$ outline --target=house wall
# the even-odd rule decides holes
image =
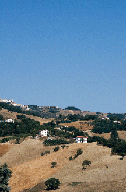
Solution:
[[[39,135],[42,136],[47,136],[48,130],[43,130],[39,132]]]
[[[87,142],[87,138],[83,138],[84,139],[82,140],[82,138],[77,138],[76,139],[77,144],[78,143],[82,143],[82,142],[83,141],[83,143],[88,143]]]
[[[14,120],[12,119],[8,119],[4,121],[6,122],[10,122],[14,123]]]

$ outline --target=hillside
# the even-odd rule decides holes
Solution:
[[[9,183],[12,188],[11,192],[18,192],[32,187],[38,183],[47,180],[47,178],[52,177],[58,178],[62,183],[60,187],[57,191],[68,191],[73,189],[75,191],[81,191],[84,186],[89,186],[89,190],[91,185],[98,189],[99,184],[100,185],[104,186],[106,182],[111,182],[111,184],[115,182],[117,184],[121,183],[122,185],[121,190],[125,191],[124,185],[126,161],[125,157],[123,161],[119,160],[119,156],[110,156],[111,149],[109,148],[96,145],[96,143],[79,144],[73,143],[75,144],[69,144],[69,147],[62,149],[62,148],[57,152],[53,152],[54,146],[48,147],[44,147],[41,141],[31,139],[27,139],[19,145],[16,145],[12,148],[4,155],[0,159],[1,163],[7,162],[13,173]],[[82,148],[83,154],[79,156],[73,161],[69,161],[69,157],[74,155],[78,148]],[[82,171],[82,162],[87,159],[91,161],[91,165],[87,169]],[[44,156],[40,156],[40,153],[45,150],[49,150],[52,152],[49,154]],[[51,168],[51,162],[57,161],[57,168]],[[79,184],[76,186],[71,186],[73,181]]]
[[[0,115],[4,116],[2,117],[6,119],[12,118],[10,119],[17,119],[17,115],[23,115],[20,113],[9,111],[7,109],[3,109],[3,107],[1,111],[0,109]],[[30,115],[26,115],[26,118],[34,119],[35,121],[39,121],[41,126],[42,125],[45,123],[52,122],[50,121],[54,120],[54,118],[44,119],[36,116]]]
[[[9,167],[13,172],[12,177],[9,182],[9,184],[12,188],[11,192],[21,192],[22,190],[29,189],[28,192],[35,192],[32,188],[38,184],[43,187],[37,189],[36,192],[43,192],[45,187],[44,183],[48,178],[53,177],[57,178],[61,181],[61,185],[57,192],[63,192],[72,191],[76,192],[81,191],[89,192],[96,191],[94,192],[117,191],[122,192],[126,191],[126,182],[125,178],[126,166],[126,156],[123,160],[119,160],[120,156],[115,155],[111,156],[111,149],[103,146],[99,146],[95,143],[79,144],[75,143],[71,144],[67,144],[63,150],[60,146],[60,150],[56,152],[53,151],[56,146],[51,146],[45,147],[42,140],[31,139],[28,137],[20,144],[0,143],[0,166],[6,162]],[[110,138],[110,133],[99,134],[91,132],[92,128],[93,127],[89,125],[91,121],[78,121],[69,123],[59,124],[66,126],[74,126],[79,129],[87,132],[91,136],[99,136],[108,139]],[[10,112],[5,109],[1,109],[0,113],[5,119],[9,118],[16,119],[19,113],[14,112]],[[40,124],[51,122],[54,119],[42,119],[42,118],[30,115],[26,115],[27,118],[33,119],[40,122]],[[83,154],[77,157],[75,160],[69,161],[69,156],[74,156],[78,148],[80,148],[83,150]],[[87,159],[87,160],[91,161],[91,165],[85,170],[82,170],[82,162]],[[126,131],[118,131],[119,138],[126,140]],[[51,168],[51,162],[57,162],[57,168]],[[41,152],[50,151],[50,154],[41,156]]]
[[[81,130],[84,131],[89,130],[87,129],[92,129],[93,127],[93,126],[89,124],[93,121],[74,121],[76,122],[66,123],[61,123],[58,125],[68,126],[68,127],[72,126],[76,127],[76,128]]]

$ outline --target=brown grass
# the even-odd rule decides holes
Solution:
[[[47,147],[43,146],[42,141],[38,140],[30,139],[26,139],[20,144],[10,144],[6,143],[4,144],[0,144],[0,151],[1,155],[0,160],[0,164],[4,164],[6,162],[9,167],[13,172],[12,177],[9,182],[9,184],[11,187],[11,192],[20,192],[26,189],[31,188],[40,183],[41,189],[37,188],[36,192],[44,191],[45,186],[43,186],[46,179],[53,177],[60,179],[61,185],[57,192],[69,192],[67,191],[80,192],[82,191],[87,192],[106,192],[115,192],[113,191],[122,192],[126,192],[126,156],[123,160],[119,160],[119,156],[111,156],[111,149],[106,147],[99,146],[95,143],[79,144],[70,144],[68,148],[60,149],[58,152],[52,152],[55,146]],[[83,154],[79,156],[73,161],[69,161],[69,156],[74,156],[78,148],[80,148],[83,150]],[[4,117],[16,119],[17,113],[12,113],[6,110],[2,109],[4,113]],[[85,170],[82,170],[82,162],[87,159],[87,160],[91,161],[91,165]],[[126,140],[126,131],[118,131],[119,137]],[[31,116],[28,118],[38,118],[41,124],[48,121],[37,117]],[[102,136],[107,139],[110,137],[110,134],[97,134],[98,136]],[[51,168],[51,162],[57,162],[57,168]],[[41,156],[41,153],[50,150],[51,153],[47,155]],[[83,127],[85,131],[88,128]],[[74,124],[69,126],[75,126]],[[94,134],[90,132],[90,134]],[[11,115],[10,117],[9,112]],[[51,121],[52,119],[48,120]]]
[[[90,135],[88,136],[98,136],[106,138],[104,139],[109,139],[110,138],[110,134],[112,133],[105,133],[101,134],[90,132],[92,131],[88,131],[86,132]],[[117,131],[118,133],[118,135],[120,139],[124,139],[126,142],[126,131]]]
[[[13,145],[11,145],[7,143],[1,143],[0,146],[0,157],[1,157],[8,151],[15,146]]]
[[[1,111],[0,109],[0,115],[4,115],[2,116],[6,119],[10,118],[13,119],[17,119],[17,115],[22,115],[22,113],[13,112],[6,110],[8,109],[3,109],[3,107]],[[54,118],[44,119],[36,116],[30,115],[26,115],[27,118],[34,119],[35,121],[39,121],[41,126],[42,125],[44,124],[42,123],[47,123],[52,121],[53,119],[54,121]]]
[[[75,121],[77,122],[65,123],[61,123],[58,125],[68,126],[68,127],[72,126],[76,127],[76,128],[81,130],[84,131],[89,130],[87,129],[92,129],[93,127],[94,126],[87,124],[93,121]]]
[[[21,191],[25,189],[31,188],[37,184],[48,179],[50,177],[54,177],[59,179],[62,183],[60,187],[57,191],[81,191],[83,188],[92,190],[91,186],[94,186],[94,188],[98,189],[93,191],[100,191],[100,186],[105,187],[104,183],[108,183],[108,191],[113,186],[117,186],[113,183],[120,183],[121,189],[123,189],[124,185],[125,172],[126,162],[126,158],[123,160],[119,160],[119,156],[111,156],[111,149],[109,148],[96,145],[96,143],[79,144],[73,143],[75,144],[70,144],[68,148],[61,149],[58,151],[53,153],[54,146],[48,147],[44,147],[41,141],[37,140],[29,139],[23,142],[19,145],[16,145],[0,158],[1,163],[7,162],[13,173],[9,183],[12,188],[11,192],[17,192]],[[83,154],[79,156],[73,161],[69,161],[69,156],[74,156],[78,148],[82,148]],[[82,170],[82,162],[87,159],[91,161],[91,165],[85,170]],[[41,157],[40,153],[46,150],[50,150],[52,152],[49,154]],[[53,161],[57,162],[57,168],[51,168],[51,162],[55,162]],[[77,183],[74,187],[73,185]]]
[[[126,131],[117,131],[118,133],[119,138],[124,139],[126,142]]]

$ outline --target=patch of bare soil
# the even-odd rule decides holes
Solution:
[[[13,145],[11,145],[7,143],[1,143],[0,146],[0,157],[1,157],[5,154],[12,148],[15,146]]]
[[[124,139],[126,142],[126,131],[117,131],[118,133],[118,135],[120,139]]]
[[[93,121],[74,121],[76,122],[66,123],[61,123],[58,125],[68,126],[68,127],[72,126],[76,127],[76,128],[81,130],[84,131],[88,130],[88,129],[92,130],[93,126],[89,124]]]
[[[91,132],[92,134],[92,136],[97,136],[102,137],[106,139],[110,139],[110,133],[104,133],[100,134]]]
[[[0,109],[0,115],[1,115],[6,119],[11,118],[12,119],[16,119],[18,117],[16,116],[22,113],[19,113],[6,110],[8,109],[3,109],[3,107],[1,111]]]

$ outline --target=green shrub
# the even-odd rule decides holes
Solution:
[[[46,189],[48,190],[52,190],[55,189],[53,190],[57,189],[60,184],[60,183],[59,179],[51,178],[49,179],[45,182],[46,187],[47,185]]]
[[[71,157],[73,156],[69,157],[69,159],[70,161],[74,159]]]
[[[50,154],[50,151],[45,151],[45,154]]]
[[[92,161],[86,160],[85,161],[84,160],[82,164],[83,168],[81,169],[86,169],[89,164],[90,166],[91,162]]]
[[[80,149],[77,150],[77,155],[80,155],[84,152]]]
[[[54,150],[55,152],[59,150],[59,146],[58,146],[54,148]]]
[[[78,155],[76,153],[74,156],[74,159],[78,157]]]
[[[79,148],[77,151],[77,152],[74,157],[74,159],[83,153],[83,151]]]
[[[3,138],[2,141],[2,143],[5,143],[9,141],[9,139],[7,138]]]
[[[4,165],[0,166],[0,191],[3,192],[9,192],[8,182],[10,177],[11,177],[12,171],[8,169],[8,167],[6,163]]]
[[[16,139],[16,144],[20,144],[20,141],[19,143],[20,139],[18,136]]]
[[[42,151],[41,156],[45,155],[44,151],[43,153]]]
[[[58,162],[52,162],[51,165],[52,165],[51,168],[52,168],[56,167],[57,163]]]
[[[63,139],[49,140],[46,139],[43,143],[45,146],[51,146],[63,144],[69,144],[69,142]]]
[[[60,146],[64,149],[66,146],[64,145]]]

